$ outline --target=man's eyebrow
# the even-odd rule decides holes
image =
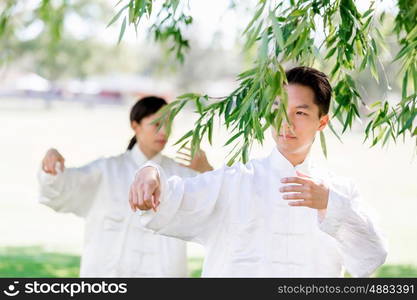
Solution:
[[[305,109],[309,109],[311,107],[309,105],[305,104],[301,105],[300,105],[295,108]]]

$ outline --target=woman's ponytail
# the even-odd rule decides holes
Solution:
[[[131,150],[133,148],[137,141],[136,138],[136,136],[133,136],[131,139],[127,148],[127,150]]]

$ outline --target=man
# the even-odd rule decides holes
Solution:
[[[272,131],[276,145],[269,157],[219,169],[190,179],[168,178],[163,169],[155,163],[147,164],[139,170],[130,190],[130,205],[133,210],[142,209],[141,222],[144,226],[161,234],[198,242],[205,246],[207,250],[202,276],[289,277],[336,277],[342,275],[344,266],[352,276],[368,276],[385,261],[387,253],[383,240],[370,219],[361,208],[359,195],[354,185],[347,180],[313,166],[309,153],[317,132],[323,130],[329,122],[328,114],[331,96],[331,87],[325,74],[312,68],[298,67],[287,71],[288,114],[291,125],[285,123],[279,132]]]

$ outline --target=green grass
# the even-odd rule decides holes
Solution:
[[[80,257],[76,255],[50,252],[46,251],[41,247],[33,246],[35,247],[12,247],[0,248],[0,277],[78,277],[79,271]],[[384,265],[375,272],[374,277],[417,277],[417,266],[409,265]],[[188,260],[189,274],[192,277],[201,277],[202,258],[193,257]]]
[[[76,255],[48,252],[43,249],[44,248],[34,246],[36,247],[12,247],[0,248],[0,277],[78,277],[80,261],[80,257]]]

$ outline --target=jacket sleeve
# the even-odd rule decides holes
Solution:
[[[163,169],[158,165],[152,162],[148,162],[141,169],[148,166],[155,167],[158,171],[161,184],[161,189],[160,204],[155,213],[153,210],[144,211],[140,211],[140,218],[141,222],[145,227],[161,234],[182,239],[188,241],[193,241],[204,245],[209,243],[213,233],[217,231],[219,226],[221,226],[231,198],[230,193],[231,180],[238,180],[238,173],[232,168],[226,167],[190,178],[182,178],[175,176],[167,178]]]
[[[348,189],[343,192],[342,189],[334,188],[330,188],[328,206],[326,212],[319,225],[320,229],[336,239],[342,256],[344,266],[351,275],[355,277],[366,277],[371,275],[378,267],[384,263],[387,255],[387,249],[385,240],[377,227],[361,205],[361,197],[355,185],[350,183]]]
[[[182,178],[194,177],[195,176],[199,175],[200,173],[189,168],[181,165],[178,163],[174,161],[175,168],[176,174],[177,175]]]
[[[86,217],[93,201],[100,187],[102,180],[102,167],[101,169],[102,160],[97,160],[78,168],[67,168],[62,172],[57,165],[58,175],[47,174],[42,169],[38,171],[38,180],[40,193],[39,198],[39,202],[53,209],[58,212],[64,212],[73,213],[81,217]]]

